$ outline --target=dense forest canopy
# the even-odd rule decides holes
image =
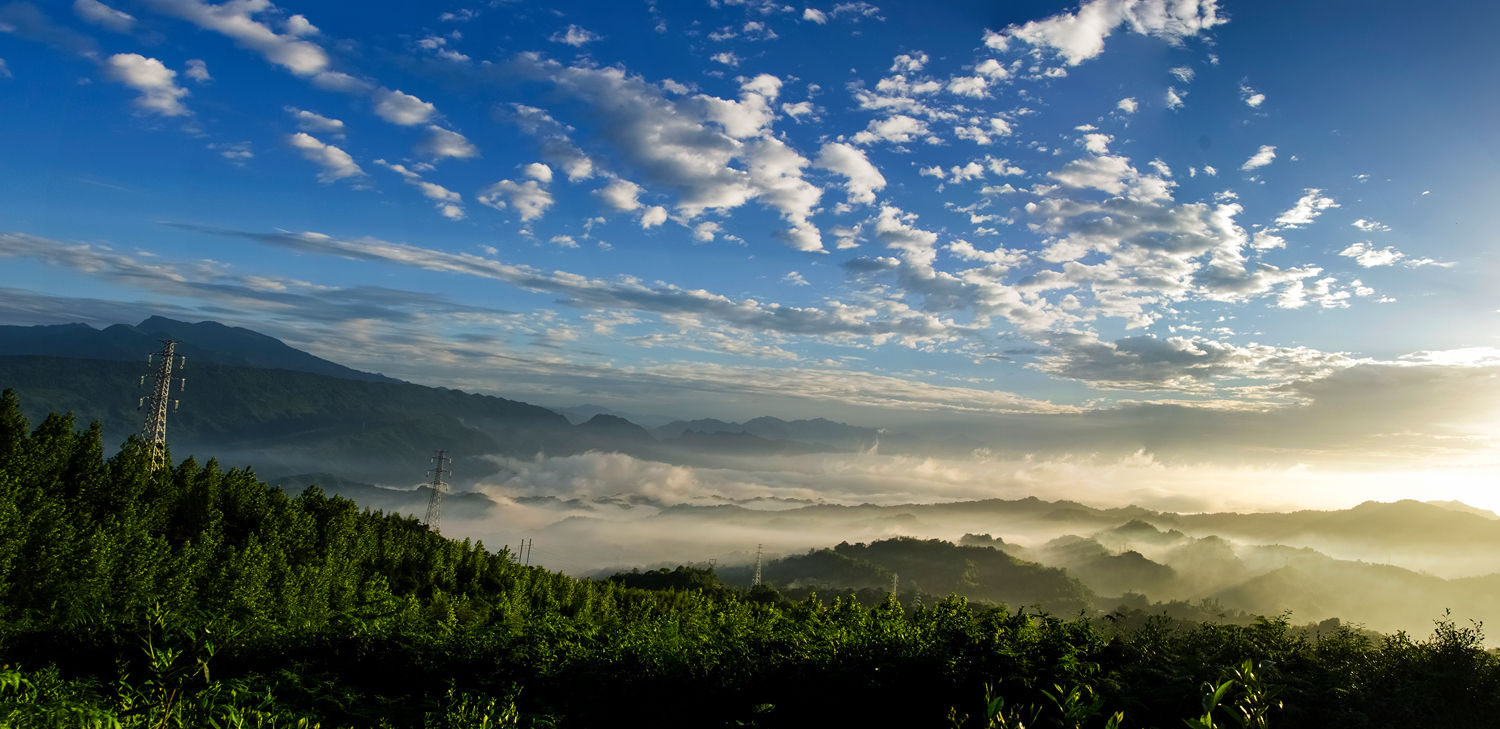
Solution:
[[[1236,623],[1178,621],[1150,614],[1150,605],[1051,614],[1021,605],[981,605],[954,594],[912,606],[887,593],[877,604],[862,603],[858,594],[790,597],[793,581],[746,590],[725,586],[711,569],[682,568],[587,581],[515,563],[507,551],[443,538],[412,518],[367,510],[311,487],[294,496],[260,482],[253,472],[188,458],[156,470],[134,438],[107,460],[98,424],[78,430],[71,416],[51,415],[33,428],[9,390],[0,406],[0,712],[8,726],[282,726],[365,727],[496,726],[801,726],[847,724],[931,726],[1176,726],[1185,719],[1222,727],[1231,717],[1284,727],[1483,726],[1500,710],[1500,662],[1483,648],[1480,630],[1444,618],[1430,638],[1373,635],[1344,624],[1297,630],[1287,615]],[[894,540],[809,554],[876,581],[919,551],[948,566],[946,578],[929,577],[923,592],[958,592],[991,572],[1020,581],[1045,574],[991,547]]]

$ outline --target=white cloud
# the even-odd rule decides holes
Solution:
[[[560,169],[568,176],[570,183],[591,178],[595,172],[593,160],[569,139],[566,128],[543,110],[538,108],[518,104],[513,106],[511,118],[524,132],[542,139],[541,151],[543,160]]]
[[[133,28],[137,19],[126,13],[115,9],[95,0],[75,0],[73,7],[75,13],[79,18],[117,33],[129,33]]]
[[[340,138],[344,136],[346,125],[340,120],[325,117],[316,113],[288,106],[283,108],[297,121],[299,130],[306,132],[328,133]]]
[[[826,24],[827,20],[827,15],[823,12],[819,10],[811,8],[805,8],[802,18],[807,21],[811,21],[820,25]]]
[[[186,61],[184,74],[188,77],[199,83],[208,83],[212,81],[212,78],[206,67],[206,62],[200,59],[191,59]]]
[[[1126,98],[1120,100],[1116,105],[1118,109],[1128,114],[1132,114],[1136,112],[1139,106],[1137,101],[1133,98]]]
[[[1217,0],[1089,0],[1081,5],[1077,13],[1064,13],[1020,26],[1010,26],[1001,33],[986,33],[985,44],[998,50],[1005,50],[1012,39],[1019,40],[1035,47],[1055,49],[1071,66],[1100,55],[1104,48],[1104,39],[1120,26],[1125,25],[1133,32],[1163,39],[1175,44],[1228,20],[1217,16]]]
[[[427,123],[436,111],[435,106],[416,97],[396,90],[382,88],[373,95],[374,106],[373,111],[383,119],[391,123],[404,126],[412,126]]]
[[[575,25],[569,25],[566,31],[561,31],[550,37],[550,41],[566,44],[575,47],[581,47],[588,43],[603,39],[599,35]]]
[[[577,249],[579,246],[572,236],[564,235],[558,235],[550,238],[548,242],[563,248],[568,248]]]
[[[693,228],[693,239],[700,242],[712,242],[715,238],[716,234],[721,233],[723,229],[720,223],[713,221],[704,221]]]
[[[641,216],[640,223],[642,228],[647,229],[660,226],[668,220],[668,212],[663,206],[652,206],[645,209]]]
[[[952,94],[977,98],[985,98],[987,94],[986,90],[988,85],[984,78],[979,76],[971,77],[953,77],[947,85],[947,90]]]
[[[988,59],[975,66],[975,72],[995,80],[1002,80],[1010,77],[1010,72],[995,59]]]
[[[451,158],[466,159],[480,156],[477,148],[462,134],[430,124],[426,137],[415,147],[418,152],[437,158]]]
[[[1259,107],[1266,99],[1265,95],[1257,92],[1248,86],[1242,83],[1240,86],[1241,97],[1248,107]]]
[[[1186,91],[1179,91],[1174,87],[1169,87],[1166,94],[1165,101],[1167,108],[1173,110],[1181,108],[1185,104],[1184,99],[1186,95]]]
[[[735,67],[739,65],[742,59],[732,52],[723,52],[710,56],[712,61]]]
[[[926,122],[904,115],[898,114],[888,118],[872,120],[868,125],[867,129],[854,135],[852,140],[857,144],[867,144],[879,140],[897,143],[911,142],[914,137],[923,137],[929,134]]]
[[[1243,170],[1252,170],[1269,165],[1276,157],[1275,151],[1277,147],[1269,145],[1262,145],[1257,152],[1244,163],[1241,168]]]
[[[142,95],[133,102],[139,108],[147,112],[169,117],[188,115],[192,113],[179,101],[182,97],[190,95],[188,91],[176,85],[174,79],[177,73],[165,67],[159,60],[135,54],[117,54],[106,60],[104,71],[108,78],[137,90]]]
[[[215,31],[231,38],[240,46],[258,52],[270,62],[281,66],[296,75],[305,77],[314,76],[326,70],[330,60],[322,47],[302,37],[318,33],[301,15],[292,15],[283,24],[283,33],[277,33],[264,23],[256,21],[253,16],[274,11],[274,6],[267,0],[238,0],[215,5],[199,0],[140,0],[155,11],[184,19],[202,28]]]
[[[7,64],[3,58],[0,58],[0,78],[14,78]]]
[[[875,200],[875,191],[883,189],[888,182],[879,171],[868,159],[864,151],[845,143],[831,142],[823,146],[814,165],[815,168],[828,170],[846,177],[845,187],[850,204],[873,204]]]
[[[798,271],[791,271],[781,279],[783,283],[795,286],[807,286],[811,285]]]
[[[808,101],[794,103],[784,103],[781,108],[783,113],[799,122],[803,116],[813,116],[815,111],[815,107],[812,102]]]
[[[1404,258],[1404,254],[1389,246],[1382,249],[1376,249],[1367,242],[1357,242],[1340,252],[1339,255],[1353,258],[1361,267],[1373,267],[1391,265]]]
[[[1192,82],[1196,74],[1194,70],[1189,67],[1183,66],[1169,69],[1169,73],[1185,84]]]
[[[890,72],[907,73],[912,73],[920,71],[930,61],[929,57],[926,53],[918,52],[914,54],[901,54],[895,57],[893,64],[889,70]]]
[[[1205,165],[1203,169],[1205,173],[1210,176],[1217,176],[1217,169],[1211,166]]]
[[[547,165],[539,163],[530,163],[522,167],[522,171],[525,176],[544,184],[548,184],[552,181],[553,175],[552,171]]]
[[[1258,250],[1266,250],[1285,247],[1285,239],[1275,235],[1268,231],[1262,230],[1254,233],[1251,242],[1251,246]]]
[[[1277,223],[1288,228],[1295,228],[1309,224],[1321,214],[1326,209],[1340,207],[1333,199],[1322,195],[1320,189],[1308,188],[1295,205],[1276,219]]]
[[[1090,152],[1096,155],[1104,155],[1108,153],[1108,144],[1113,140],[1112,136],[1100,133],[1090,133],[1083,136],[1085,149]]]
[[[299,150],[304,158],[319,165],[322,169],[318,179],[325,184],[341,179],[355,177],[363,177],[365,174],[348,153],[339,148],[328,145],[305,133],[299,132],[288,137],[287,141],[293,147]]]
[[[628,212],[636,210],[642,207],[638,197],[645,190],[640,186],[626,179],[615,178],[605,187],[596,192],[608,207],[616,211],[623,212]]]
[[[864,2],[847,2],[835,4],[831,13],[834,17],[845,16],[845,15],[852,16],[856,21],[863,17],[872,17],[877,15],[879,8],[868,3]]]
[[[1363,219],[1359,219],[1350,224],[1364,232],[1387,232],[1391,230],[1388,226],[1377,222]]]
[[[510,180],[501,180],[482,191],[477,198],[483,204],[496,209],[504,209],[508,204],[517,210],[523,222],[528,222],[540,218],[553,203],[553,196],[535,180],[528,180],[523,183],[517,183]]]
[[[821,251],[820,233],[809,220],[823,191],[803,178],[803,170],[811,164],[771,130],[775,117],[773,104],[782,82],[767,73],[743,80],[738,101],[701,94],[679,99],[667,99],[662,89],[618,68],[568,67],[532,56],[522,56],[517,65],[526,72],[552,81],[560,91],[610,115],[611,123],[598,130],[602,141],[613,145],[653,189],[667,188],[679,194],[676,212],[687,222],[708,210],[727,211],[755,199],[778,212],[791,227],[774,235],[798,250]]]

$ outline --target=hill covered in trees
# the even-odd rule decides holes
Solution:
[[[332,727],[615,726],[619,725],[796,727],[841,724],[936,726],[1168,726],[1209,713],[1221,724],[1236,712],[1264,713],[1276,727],[1425,727],[1486,725],[1500,708],[1500,666],[1476,630],[1443,620],[1429,640],[1378,636],[1340,626],[1309,633],[1274,615],[1241,625],[1175,623],[1128,607],[1106,615],[1051,615],[1010,605],[979,608],[954,595],[916,608],[888,596],[872,608],[852,599],[799,599],[723,585],[712,571],[684,569],[601,580],[576,579],[521,564],[480,544],[444,539],[410,518],[366,510],[312,487],[295,496],[260,482],[252,473],[190,458],[156,471],[134,440],[106,460],[99,427],[77,431],[70,417],[50,416],[32,428],[9,390],[0,403],[0,723],[9,726],[314,726]],[[989,571],[1015,570],[1017,563],[949,544],[895,542],[830,549],[856,576],[871,565],[912,569],[911,556],[962,556],[941,579],[982,583]]]

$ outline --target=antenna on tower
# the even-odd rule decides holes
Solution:
[[[153,470],[165,466],[166,450],[166,432],[168,405],[170,400],[172,373],[174,365],[181,370],[185,365],[185,358],[175,354],[175,345],[180,341],[169,339],[158,340],[164,345],[162,350],[148,355],[148,364],[155,365],[155,371],[150,375],[153,379],[153,388],[150,394],[141,398],[138,403],[138,410],[147,410],[141,433],[142,440],[147,444]],[[185,379],[179,379],[179,393],[185,388]],[[142,375],[139,387],[144,387],[146,376]],[[180,399],[175,404],[180,405]]]
[[[762,544],[758,544],[756,558],[755,571],[752,586],[758,586],[762,585],[761,567]]]
[[[449,461],[446,450],[438,450],[432,460],[436,463],[435,467],[428,472],[432,479],[429,485],[432,490],[424,522],[433,533],[440,534],[441,511],[441,504],[443,496],[448,486],[444,480],[444,475],[452,473],[443,466]]]

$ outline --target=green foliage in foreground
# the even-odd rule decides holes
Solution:
[[[1500,712],[1500,663],[1482,648],[1482,634],[1445,619],[1427,641],[1399,635],[1375,639],[1346,627],[1309,639],[1282,617],[1242,625],[1180,624],[1161,617],[1138,624],[1000,608],[978,612],[958,596],[912,611],[890,599],[870,609],[853,599],[781,601],[773,591],[743,594],[693,572],[593,582],[522,566],[477,544],[441,539],[410,518],[367,511],[311,488],[296,498],[267,487],[250,474],[192,460],[153,473],[133,441],[105,461],[97,428],[75,433],[70,417],[51,416],[32,431],[8,392],[0,408],[0,727],[379,727],[830,726],[1021,727],[1439,727],[1492,725]]]

